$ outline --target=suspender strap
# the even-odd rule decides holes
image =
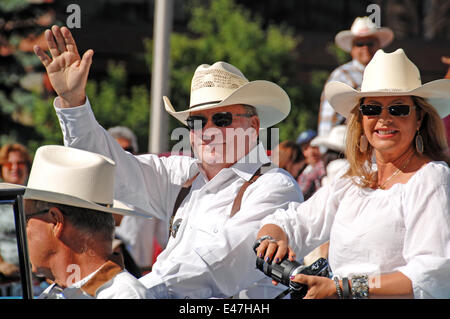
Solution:
[[[184,184],[179,193],[176,199],[173,210],[171,218],[169,224],[169,237],[172,232],[173,220],[178,209],[185,198],[189,193],[191,188],[194,181],[197,178],[198,174],[198,172],[194,177],[190,179]]]
[[[235,199],[233,203],[230,215],[230,218],[234,216],[240,209],[242,200],[244,193],[248,186],[255,182],[259,177],[267,171],[274,167],[276,167],[270,162],[261,166],[250,179],[249,181],[244,182],[244,183],[239,190]],[[173,220],[178,209],[183,201],[189,193],[193,183],[198,174],[192,178],[185,183],[181,189],[178,195],[174,205],[173,212],[170,221],[169,237],[172,232]]]
[[[230,215],[231,219],[240,209],[243,196],[247,188],[253,183],[262,175],[261,171],[261,167],[260,167],[251,178],[242,185],[237,194],[233,203]],[[263,165],[264,166],[268,166],[272,164],[270,162]]]

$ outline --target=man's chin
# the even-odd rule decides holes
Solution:
[[[54,281],[54,278],[49,268],[43,267],[32,267],[32,271],[33,275],[40,278],[45,278]]]
[[[217,154],[205,153],[205,151],[200,159],[200,160],[202,163],[210,166],[215,165],[220,165],[225,163],[226,162],[226,158],[221,154]]]

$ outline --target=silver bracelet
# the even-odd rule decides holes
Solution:
[[[358,276],[353,276],[350,278],[351,282],[351,290],[353,299],[367,299],[369,295],[368,275],[360,275]]]
[[[339,278],[338,276],[334,276],[333,279],[335,283],[336,289],[337,294],[339,299],[343,299],[343,295],[342,290],[339,283]]]

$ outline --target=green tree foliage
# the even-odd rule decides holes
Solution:
[[[189,102],[191,78],[197,66],[204,63],[210,64],[222,60],[237,66],[251,80],[264,79],[277,83],[286,90],[291,99],[292,105],[291,114],[279,125],[281,141],[288,139],[295,140],[300,132],[308,128],[316,128],[318,107],[321,89],[328,75],[324,72],[314,72],[311,80],[307,83],[298,79],[299,67],[297,62],[301,57],[300,39],[288,27],[280,25],[264,24],[260,18],[231,0],[191,0],[188,6],[189,20],[187,33],[172,33],[171,38],[170,69],[170,99],[177,110],[186,109]],[[149,111],[149,85],[131,86],[127,83],[126,65],[112,62],[108,64],[107,75],[103,80],[88,80],[87,93],[99,123],[106,128],[118,125],[129,126],[137,136],[141,152],[145,151],[148,139]],[[32,103],[32,118],[38,135],[28,143],[32,150],[43,144],[62,144],[62,138],[58,122],[52,106],[53,97],[43,98],[38,94],[34,94]],[[152,40],[145,40],[147,65],[151,71],[152,51]],[[170,129],[180,125],[174,118],[170,117]]]
[[[0,100],[0,144],[11,142],[26,143],[29,137],[36,135],[36,130],[32,127],[33,121],[31,115],[33,103],[33,92],[42,93],[42,74],[37,70],[40,66],[40,60],[24,44],[36,38],[43,32],[48,8],[46,4],[33,4],[29,1],[23,0],[1,0],[0,5]]]
[[[135,133],[137,137],[140,150],[145,150],[148,142],[149,112],[149,89],[144,85],[133,85],[128,91],[126,67],[123,63],[115,63],[111,61],[108,65],[107,70],[107,80],[104,80],[99,83],[94,81],[89,81],[86,91],[92,104],[93,110],[99,123],[106,129],[118,125],[128,127]]]
[[[297,78],[298,67],[297,62],[296,50],[301,41],[288,27],[269,24],[265,29],[263,23],[259,17],[251,15],[250,11],[238,5],[232,0],[217,0],[215,1],[190,1],[190,17],[187,34],[173,33],[171,37],[170,74],[170,99],[177,110],[185,109],[189,102],[190,82],[196,67],[202,63],[212,64],[217,61],[225,61],[238,67],[250,81],[260,79],[272,81],[278,84],[286,90],[291,99],[292,105],[291,113],[280,125],[280,140],[295,139],[300,132],[307,128],[315,128],[321,87],[326,78],[314,88],[307,84],[299,82]],[[146,39],[147,60],[151,62],[152,41]],[[180,125],[173,119],[169,127],[173,128]]]
[[[0,145],[9,142],[20,142],[27,145],[32,153],[41,145],[52,144],[62,144],[62,133],[53,106],[53,96],[44,90],[42,83],[42,77],[44,69],[36,55],[32,52],[18,49],[22,39],[32,36],[36,37],[41,34],[47,26],[40,25],[37,19],[48,13],[51,8],[51,4],[32,4],[27,0],[0,0],[0,11],[3,23],[0,23],[0,42],[12,51],[0,59]],[[100,124],[106,128],[118,125],[127,126],[135,132],[141,150],[145,151],[148,138],[149,108],[149,97],[148,88],[143,85],[130,87],[127,83],[127,76],[125,64],[110,62],[107,68],[107,75],[104,80],[88,80],[87,94],[93,106],[96,117]]]
[[[86,92],[91,104],[97,120],[105,129],[119,125],[128,127],[136,134],[140,150],[146,150],[143,146],[147,145],[148,136],[149,114],[149,97],[148,88],[143,85],[132,86],[128,90],[126,68],[123,63],[117,63],[110,61],[107,67],[107,74],[106,79],[101,81],[89,80],[86,88]],[[43,141],[34,140],[30,141],[30,146],[33,150],[41,144],[62,144],[62,138],[61,130],[52,104],[54,98],[45,99],[35,96],[33,115],[34,122],[37,130],[43,137]]]

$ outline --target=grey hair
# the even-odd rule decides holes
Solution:
[[[123,126],[117,126],[115,127],[109,128],[108,131],[111,135],[112,137],[117,138],[124,138],[130,141],[133,153],[138,153],[138,146],[137,139],[135,135],[132,131],[132,130],[127,127]]]
[[[247,113],[248,114],[258,116],[258,114],[256,108],[254,106],[245,104],[242,104],[242,105],[245,109]]]
[[[28,200],[36,210],[50,209],[52,207],[57,207],[74,227],[86,235],[85,238],[92,238],[99,235],[105,240],[112,241],[114,237],[115,227],[115,221],[113,215],[110,213],[98,211],[80,207],[71,206],[63,204],[49,202],[37,200]]]

